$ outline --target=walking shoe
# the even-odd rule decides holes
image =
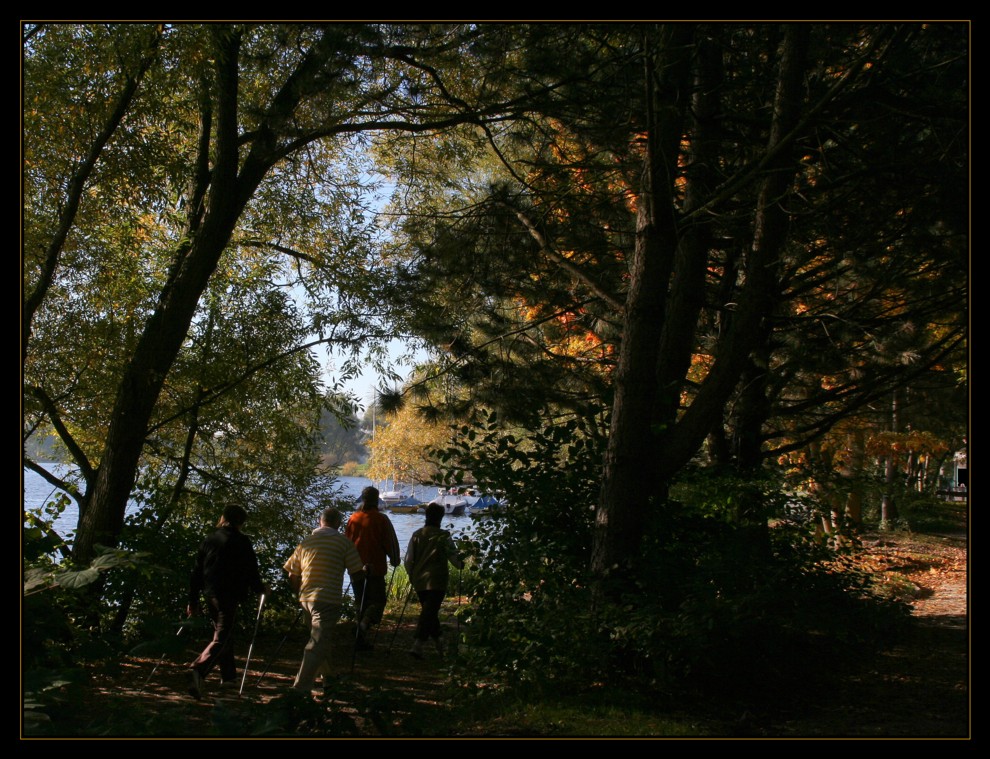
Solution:
[[[188,693],[197,700],[201,700],[203,693],[203,682],[202,677],[198,671],[194,669],[190,669]]]

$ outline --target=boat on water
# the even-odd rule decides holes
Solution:
[[[410,506],[396,505],[388,508],[388,511],[395,514],[411,514],[420,513],[422,510],[422,506]]]
[[[424,503],[413,495],[409,495],[405,498],[397,502],[385,506],[386,509],[392,513],[401,513],[408,514],[423,511]]]
[[[417,490],[422,496],[422,490],[414,485],[403,485],[394,480],[392,488],[386,489],[390,481],[386,480],[380,489],[379,498],[380,509],[394,510],[398,507],[399,514],[403,512],[410,513],[417,509],[408,507],[420,506],[424,502],[417,496]]]
[[[439,488],[437,496],[428,503],[432,504],[436,503],[443,506],[445,510],[445,514],[449,516],[460,516],[465,514],[468,508],[480,498],[480,494],[475,491],[466,488],[454,486],[449,488]]]
[[[382,490],[379,494],[379,501],[382,506],[388,507],[399,503],[410,497],[411,493],[405,490],[400,486],[396,485],[393,489],[387,490]]]
[[[471,517],[478,517],[491,516],[506,506],[504,502],[494,495],[486,494],[477,499],[469,508],[468,512]]]
[[[396,513],[414,513],[422,502],[418,499],[410,492],[403,489],[398,485],[394,489],[386,491],[379,491],[379,508],[382,510],[394,511]],[[356,501],[354,508],[356,509],[360,508],[361,502],[360,496]]]

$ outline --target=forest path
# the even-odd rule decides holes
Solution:
[[[447,664],[430,650],[421,661],[407,654],[414,628],[415,599],[398,626],[393,618],[382,622],[374,650],[353,655],[353,623],[338,624],[333,659],[333,685],[327,694],[312,700],[297,697],[289,691],[309,632],[299,616],[288,628],[262,622],[242,694],[218,689],[215,671],[207,681],[206,696],[197,702],[187,694],[187,667],[205,641],[202,629],[182,641],[183,651],[159,658],[126,657],[116,667],[97,670],[58,708],[50,710],[46,736],[176,738],[300,736],[411,737],[486,737],[511,734],[511,725],[464,724],[463,715],[454,711]],[[907,533],[863,535],[861,560],[868,569],[881,574],[902,597],[910,597],[914,622],[902,637],[859,669],[837,673],[827,688],[787,698],[785,703],[739,706],[740,714],[692,715],[692,722],[712,737],[793,738],[859,737],[864,738],[969,738],[971,728],[967,548],[966,533],[927,535]],[[449,601],[445,610],[450,639],[456,639],[455,601]],[[238,664],[243,664],[249,641],[242,637],[238,645]]]

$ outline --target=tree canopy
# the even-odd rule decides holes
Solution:
[[[882,420],[892,392],[908,386],[958,388],[966,353],[966,192],[968,171],[967,42],[964,28],[948,24],[677,24],[669,25],[563,25],[550,38],[545,27],[514,27],[500,71],[519,69],[557,81],[523,118],[484,128],[463,127],[430,147],[400,136],[390,142],[396,172],[409,171],[395,200],[407,244],[402,289],[418,306],[407,310],[410,329],[426,336],[438,351],[442,367],[470,390],[456,400],[462,413],[475,403],[496,409],[508,420],[529,422],[548,413],[593,414],[603,404],[613,416],[600,508],[600,569],[636,553],[645,501],[663,502],[672,479],[704,448],[711,460],[748,470],[805,447],[851,417]],[[509,89],[531,80],[506,78]]]
[[[502,111],[489,106],[467,111],[434,83],[410,84],[437,61],[450,60],[475,34],[469,27],[351,24],[31,24],[24,26],[25,194],[23,353],[27,399],[25,435],[53,429],[76,464],[82,480],[74,555],[85,561],[98,543],[113,545],[119,537],[128,499],[153,437],[171,436],[197,466],[223,431],[201,427],[200,412],[211,405],[225,424],[236,422],[217,405],[237,390],[242,419],[261,422],[250,406],[261,402],[274,424],[300,424],[295,441],[267,434],[267,450],[282,457],[305,451],[324,395],[311,348],[321,343],[339,347],[350,363],[390,335],[381,258],[373,247],[379,232],[367,212],[369,179],[361,160],[362,135],[381,130],[430,131]]]

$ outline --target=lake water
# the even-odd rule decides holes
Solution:
[[[24,469],[23,496],[23,506],[24,510],[33,509],[41,506],[55,496],[59,491],[53,488],[43,477],[28,469]],[[396,531],[401,550],[404,554],[412,533],[424,525],[424,514],[395,514],[383,510],[388,516]],[[73,501],[55,522],[55,528],[62,537],[69,538],[73,535],[77,524],[78,513]],[[361,477],[342,477],[338,479],[346,493],[353,495],[356,502],[364,486],[374,484],[371,480]],[[469,516],[445,517],[443,527],[453,534],[464,532],[470,533],[473,521]],[[437,493],[436,487],[422,487],[415,490],[416,497],[424,501],[430,501]],[[69,465],[60,464],[44,464],[51,471],[58,474],[65,472]],[[383,491],[389,488],[379,486]]]

